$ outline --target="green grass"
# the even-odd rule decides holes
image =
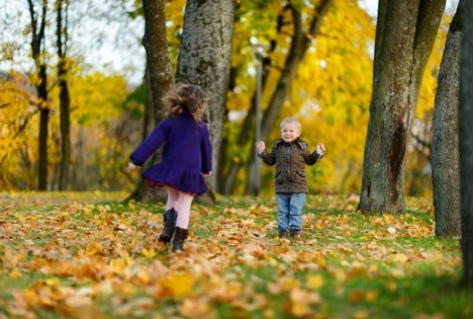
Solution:
[[[277,239],[275,204],[273,198],[218,197],[216,205],[194,204],[185,254],[172,254],[169,248],[156,241],[162,229],[163,204],[123,203],[124,193],[25,193],[21,194],[0,194],[0,318],[266,318],[472,318],[472,290],[460,287],[461,259],[458,239],[436,239],[433,235],[433,207],[421,199],[407,199],[407,213],[398,215],[379,214],[364,215],[357,211],[357,196],[308,196],[303,223],[303,232],[300,238],[283,241]]]

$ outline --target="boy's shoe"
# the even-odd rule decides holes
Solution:
[[[294,237],[299,238],[301,233],[301,232],[302,231],[293,229],[291,230],[290,231],[290,237]]]
[[[289,237],[288,236],[288,231],[284,230],[280,230],[279,233],[279,235],[278,235],[280,239],[285,238]]]

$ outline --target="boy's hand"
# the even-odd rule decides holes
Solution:
[[[259,152],[264,150],[265,148],[265,143],[262,141],[260,141],[256,143],[256,148],[258,152],[259,150]]]
[[[128,170],[134,170],[137,166],[131,162],[129,162],[128,165]]]
[[[316,151],[317,153],[323,155],[326,150],[325,145],[321,143],[317,145]]]

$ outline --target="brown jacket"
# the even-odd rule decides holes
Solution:
[[[305,164],[309,165],[313,165],[324,156],[315,152],[311,153],[308,149],[308,144],[299,138],[294,141],[287,143],[282,140],[276,141],[273,145],[273,150],[269,153],[265,150],[258,155],[266,165],[272,166],[276,164],[275,179],[275,193],[308,193],[305,168]]]

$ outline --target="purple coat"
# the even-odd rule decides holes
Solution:
[[[208,129],[205,123],[197,124],[193,117],[188,112],[184,112],[177,117],[170,117],[164,120],[156,126],[152,133],[146,138],[144,142],[137,147],[130,156],[131,161],[136,165],[143,166],[149,157],[164,143],[162,161],[153,165],[142,172],[142,177],[146,180],[155,184],[165,184],[183,192],[199,194],[206,192],[206,184],[203,175],[211,172],[212,168],[212,146]]]

